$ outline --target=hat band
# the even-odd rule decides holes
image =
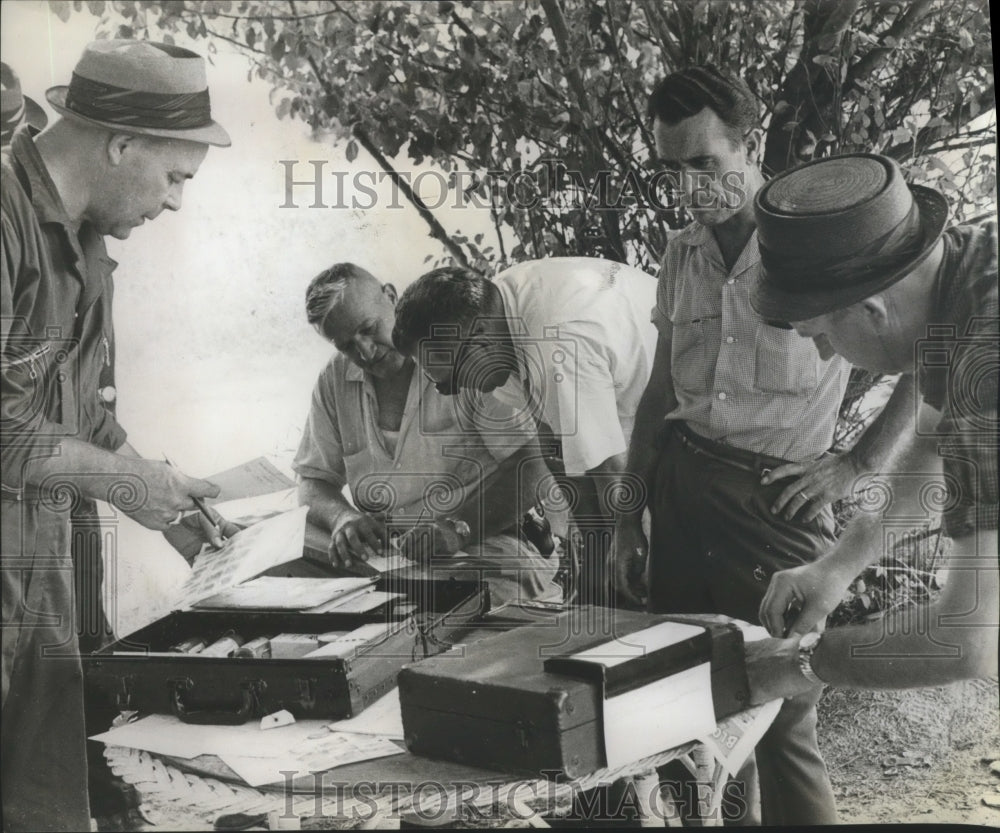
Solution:
[[[84,117],[128,127],[176,130],[200,128],[212,123],[208,89],[192,93],[170,94],[135,91],[91,80],[74,73],[67,92],[65,106],[70,110]]]
[[[842,289],[864,283],[879,275],[895,270],[919,254],[923,245],[923,238],[919,207],[914,199],[906,216],[885,234],[858,250],[849,258],[830,264],[819,263],[814,256],[792,257],[774,252],[760,244],[761,263],[767,273],[769,281],[782,290],[791,294]]]

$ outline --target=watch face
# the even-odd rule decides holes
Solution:
[[[821,637],[821,634],[814,631],[806,634],[801,638],[799,645],[800,650],[809,650],[814,648],[818,643]]]

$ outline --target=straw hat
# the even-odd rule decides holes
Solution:
[[[766,320],[803,321],[843,308],[880,292],[912,272],[931,252],[945,228],[949,206],[944,196],[933,189],[907,184],[896,161],[876,154],[853,154],[817,160],[778,175],[759,190],[754,203],[763,274],[751,291],[751,304]]]
[[[53,87],[46,92],[47,101],[61,114],[121,132],[181,139],[212,145],[228,146],[232,143],[226,131],[212,119],[204,59],[195,53],[177,46],[149,41],[121,40],[99,40],[88,45],[76,67],[69,85]]]

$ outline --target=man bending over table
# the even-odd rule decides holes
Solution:
[[[307,319],[338,351],[320,374],[294,467],[300,478],[300,502],[309,506],[309,521],[330,531],[329,556],[333,564],[346,567],[386,552],[391,527],[404,532],[405,552],[424,560],[434,558],[438,568],[449,555],[448,567],[466,575],[471,567],[490,585],[493,601],[560,598],[562,592],[553,580],[558,559],[545,557],[519,533],[521,516],[535,504],[538,490],[548,476],[532,426],[518,424],[515,411],[497,403],[488,410],[436,392],[434,383],[415,370],[415,363],[395,350],[391,337],[395,321],[396,290],[354,264],[339,263],[321,273],[309,285],[306,295]],[[342,493],[349,485],[353,504]]]

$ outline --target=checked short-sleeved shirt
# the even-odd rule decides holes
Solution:
[[[998,375],[1000,371],[1000,325],[998,321],[998,298],[997,225],[995,220],[981,225],[953,227],[945,231],[943,259],[937,275],[932,308],[937,312],[936,321],[927,325],[926,336],[916,344],[918,380],[923,400],[943,414],[933,433],[938,437],[949,501],[943,514],[944,529],[952,538],[968,536],[978,531],[998,529],[998,486]]]
[[[666,418],[685,421],[697,434],[749,451],[798,462],[815,459],[831,446],[840,403],[846,388],[851,366],[843,358],[821,359],[812,339],[800,337],[795,331],[768,326],[751,308],[748,294],[761,268],[756,231],[750,238],[732,269],[727,269],[711,229],[695,222],[669,239],[660,271],[653,321],[662,336],[671,340],[671,374],[678,405]]]

